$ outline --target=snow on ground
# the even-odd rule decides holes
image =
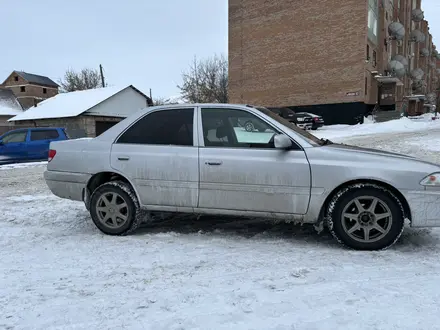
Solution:
[[[373,123],[368,120],[364,124],[352,125],[335,125],[325,126],[312,133],[318,137],[337,141],[343,138],[366,135],[386,133],[395,133],[414,132],[435,129],[440,129],[440,120],[432,120],[430,114],[427,115],[418,117],[419,118],[410,119],[406,117],[399,119],[381,123]]]
[[[274,329],[278,330],[291,329],[440,329],[440,229],[406,229],[401,240],[389,250],[380,252],[358,252],[343,249],[326,233],[319,235],[311,227],[209,218],[205,216],[199,220],[177,220],[145,226],[134,235],[126,237],[111,237],[103,235],[96,229],[82,203],[62,200],[50,194],[42,176],[44,166],[15,167],[0,171],[0,196],[2,215],[0,222],[0,329]],[[414,154],[440,163],[438,152],[411,146],[415,139],[440,144],[440,132],[433,125],[430,130],[347,137],[341,139],[345,142]]]
[[[39,162],[33,162],[19,163],[3,165],[0,165],[0,171],[5,170],[16,169],[20,168],[24,168],[40,166],[44,166],[44,168],[47,164],[47,161],[41,161]]]

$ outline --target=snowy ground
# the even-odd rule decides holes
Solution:
[[[317,235],[312,228],[207,219],[196,221],[183,220],[143,228],[135,235],[127,237],[110,237],[102,235],[94,226],[82,204],[58,199],[50,194],[42,177],[45,164],[22,164],[0,168],[1,227],[0,234],[0,329],[278,329],[412,329],[440,329],[440,230],[406,230],[400,242],[388,251],[366,253],[343,249],[327,234]],[[335,127],[318,131],[317,135],[348,143],[406,153],[440,162],[440,123],[425,123],[423,129],[393,129],[387,133],[380,129],[378,135],[352,136],[368,128]],[[370,130],[377,131],[379,126],[370,126]]]

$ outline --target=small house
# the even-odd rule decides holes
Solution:
[[[42,102],[9,120],[16,125],[32,127],[65,127],[71,138],[90,137],[95,137],[130,115],[135,112],[152,104],[152,100],[147,96],[132,85],[123,88],[117,87],[107,87],[59,94]]]

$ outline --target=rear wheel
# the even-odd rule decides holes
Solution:
[[[126,235],[138,228],[142,221],[142,216],[137,198],[130,186],[124,182],[120,181],[111,181],[100,186],[92,193],[90,204],[90,213],[93,221],[99,230],[108,235]]]
[[[394,244],[402,234],[404,226],[404,213],[402,205],[398,198],[388,190],[382,187],[372,184],[358,184],[347,187],[338,192],[329,205],[327,221],[329,229],[335,238],[341,243],[351,248],[359,250],[377,250],[384,249]]]

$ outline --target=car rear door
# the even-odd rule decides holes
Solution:
[[[0,146],[0,163],[6,163],[23,161],[28,159],[27,145],[26,143],[28,136],[28,129],[25,130],[15,131],[5,134],[2,138],[2,142]]]
[[[28,154],[30,159],[36,160],[47,159],[48,157],[49,146],[50,142],[55,141],[59,139],[59,133],[57,129],[53,128],[49,128],[45,129],[30,129],[30,136],[28,144]]]
[[[173,109],[159,109],[148,113],[137,121],[121,134],[112,146],[111,153],[111,167],[129,179],[135,187],[139,195],[141,204],[152,209],[156,206],[166,206],[177,212],[181,208],[192,208],[197,207],[199,178],[197,137],[196,112],[194,107],[180,108]]]
[[[309,163],[304,151],[298,146],[292,150],[287,151],[274,149],[272,136],[279,131],[259,117],[247,110],[221,107],[201,107],[199,115],[199,143],[200,147],[199,156],[200,177],[199,208],[204,209],[215,209],[293,214],[306,214],[310,197],[310,188],[311,176]],[[237,117],[252,120],[266,127],[264,131],[247,132],[244,128],[235,126],[234,122]]]

